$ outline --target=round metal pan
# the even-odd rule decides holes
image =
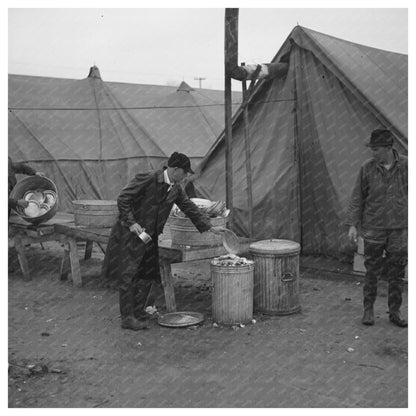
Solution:
[[[167,313],[158,317],[158,324],[162,326],[169,327],[184,327],[189,326],[196,325],[204,321],[204,315],[200,313],[196,312],[173,312],[171,313]]]

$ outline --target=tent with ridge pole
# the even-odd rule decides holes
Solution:
[[[288,63],[287,71],[275,77],[258,80],[247,102],[248,124],[244,120],[244,105],[234,114],[232,130],[232,162],[234,221],[232,228],[240,235],[257,239],[282,238],[301,242],[303,254],[322,254],[338,257],[351,249],[347,240],[347,228],[344,223],[350,196],[361,164],[372,155],[364,145],[369,139],[371,131],[377,128],[391,129],[395,137],[395,147],[399,152],[407,156],[408,94],[408,56],[361,45],[320,33],[296,25],[270,63]],[[221,133],[200,164],[199,176],[194,183],[199,196],[215,200],[225,200],[225,152],[224,133]],[[251,167],[253,233],[250,237],[245,141],[247,129]]]
[[[93,66],[87,78],[79,80],[17,75],[9,75],[8,153],[15,162],[28,162],[35,170],[45,172],[57,185],[60,198],[60,210],[72,212],[72,199],[115,199],[121,189],[136,172],[161,167],[174,150],[188,154],[194,166],[200,161],[224,127],[224,92],[215,90],[194,89],[184,82],[178,87],[109,82],[102,81],[98,68]],[[241,103],[241,93],[234,93],[233,100]]]

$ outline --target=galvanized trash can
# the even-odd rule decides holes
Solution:
[[[277,239],[258,241],[249,245],[249,249],[255,263],[254,278],[254,310],[262,313],[276,315],[285,315],[294,313],[300,311],[299,294],[299,262],[300,244],[289,240]]]
[[[253,317],[253,302],[254,262],[249,262],[248,264],[233,266],[225,266],[215,265],[215,258],[211,263],[212,293],[212,315],[214,322],[228,325],[239,324],[244,324],[252,321]]]

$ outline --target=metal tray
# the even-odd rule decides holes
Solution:
[[[196,325],[204,321],[204,316],[202,313],[194,312],[174,312],[170,313],[167,313],[158,317],[158,324],[162,326],[169,327],[184,327],[189,326]]]

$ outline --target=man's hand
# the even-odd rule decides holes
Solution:
[[[36,176],[45,177],[45,173],[43,172],[36,172],[35,174]]]
[[[135,224],[132,224],[129,228],[130,231],[138,235],[143,231],[143,228],[137,223],[133,223]]]
[[[357,230],[355,226],[350,226],[349,232],[348,233],[348,237],[351,242],[356,243],[357,243],[357,237],[358,235]]]
[[[16,205],[22,208],[27,208],[29,206],[29,202],[27,200],[23,199],[19,199],[18,201],[17,199]]]
[[[218,226],[215,226],[211,227],[209,231],[214,233],[215,234],[219,235],[225,231],[227,229],[224,227]]]

